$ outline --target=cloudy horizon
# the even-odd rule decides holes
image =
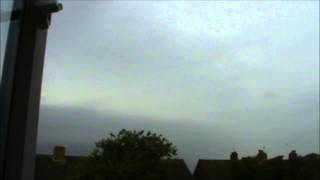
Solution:
[[[301,155],[319,151],[319,2],[266,2],[226,2],[222,1],[210,2],[133,2],[97,1],[93,2],[75,1],[63,1],[64,10],[54,15],[48,36],[42,92],[38,140],[38,153],[51,153],[53,144],[67,144],[70,154],[88,154],[95,141],[122,128],[151,130],[163,134],[176,144],[180,153],[178,158],[183,158],[187,161],[189,168],[193,169],[197,159],[216,159],[228,158],[230,152],[235,148],[243,156],[254,155],[258,149],[265,147],[270,156],[285,155],[290,149],[296,149]]]

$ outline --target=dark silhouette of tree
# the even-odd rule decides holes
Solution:
[[[175,146],[161,135],[149,132],[139,131],[132,131],[123,129],[116,135],[111,133],[109,137],[96,142],[96,146],[95,148],[87,160],[78,166],[73,172],[77,179],[94,180],[163,180],[165,175],[162,167],[160,161],[164,159],[169,159],[176,155],[177,151]]]

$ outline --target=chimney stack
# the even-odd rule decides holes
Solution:
[[[258,155],[257,153],[256,159],[259,161],[264,161],[268,159],[267,155],[264,151],[260,149],[259,151],[258,149]]]
[[[238,156],[237,151],[236,153],[235,151],[231,153],[230,156],[230,160],[238,160]]]
[[[65,161],[66,147],[65,145],[56,145],[54,148],[53,156],[53,160],[56,161]]]
[[[296,151],[294,150],[292,150],[289,154],[288,159],[290,160],[294,160],[298,159],[298,155]]]

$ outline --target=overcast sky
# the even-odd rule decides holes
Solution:
[[[270,156],[285,154],[291,149],[295,149],[302,154],[319,151],[319,2],[315,1],[290,2],[286,1],[250,2],[237,1],[229,2],[220,1],[212,2],[201,1],[197,2],[156,2],[136,1],[132,2],[120,1],[71,2],[66,1],[62,12],[54,15],[49,32],[42,93],[39,134],[39,152],[49,151],[53,144],[68,144],[70,153],[87,154],[93,146],[93,142],[113,131],[117,131],[121,128],[149,129],[162,133],[173,141],[178,147],[181,156],[192,168],[198,158],[227,158],[234,147],[241,156],[254,155],[258,149],[264,146]]]

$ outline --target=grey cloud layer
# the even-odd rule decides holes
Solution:
[[[317,17],[319,13],[318,2],[221,2],[131,2],[100,2],[92,3],[84,2],[66,2],[64,11],[55,15],[49,35],[43,89],[43,104],[48,104],[42,108],[39,144],[70,143],[72,147],[81,147],[79,151],[71,147],[70,152],[87,153],[95,140],[108,132],[118,130],[123,127],[152,129],[172,138],[182,152],[181,156],[188,159],[227,157],[230,150],[234,147],[245,155],[253,155],[258,147],[266,146],[271,155],[285,154],[291,147],[302,153],[319,152],[319,22]],[[61,133],[54,133],[54,127],[67,130]]]

